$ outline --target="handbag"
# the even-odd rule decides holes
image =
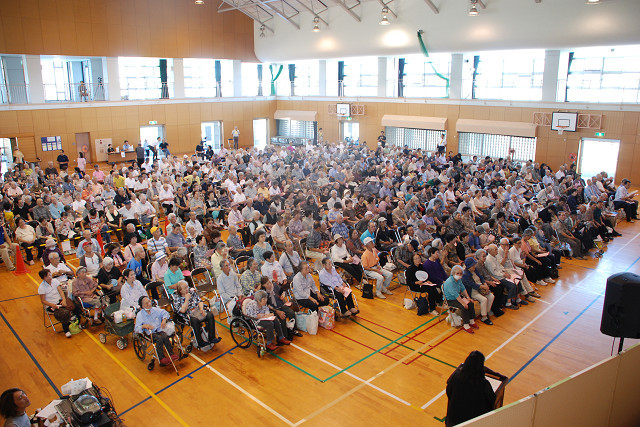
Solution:
[[[424,297],[419,297],[415,299],[415,301],[417,308],[417,315],[420,316],[424,315],[429,313],[429,305],[427,299]]]
[[[362,297],[368,299],[374,299],[373,292],[373,285],[369,283],[364,283],[362,286]]]

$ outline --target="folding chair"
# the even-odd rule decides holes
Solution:
[[[237,274],[241,274],[241,269],[243,273],[246,268],[247,263],[250,258],[249,256],[241,256],[232,261]]]
[[[167,291],[163,282],[157,281],[152,281],[145,286],[145,290],[148,292],[149,296],[153,298],[153,291],[156,291],[158,296],[157,305],[162,308],[171,307],[172,303]]]
[[[60,323],[54,316],[52,320],[53,313],[49,311],[45,305],[42,305],[43,309],[43,322],[46,329],[51,328],[52,328],[54,332],[58,332],[55,327],[55,325],[61,324]]]

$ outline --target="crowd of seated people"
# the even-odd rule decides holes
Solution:
[[[626,179],[617,188],[604,171],[585,182],[572,165],[553,171],[547,164],[488,158],[463,160],[461,154],[433,157],[430,153],[405,147],[380,146],[374,151],[365,146],[337,145],[222,151],[206,159],[197,155],[149,160],[140,165],[113,165],[107,174],[97,166],[93,174],[46,168],[23,163],[3,174],[3,226],[1,249],[8,252],[23,251],[27,263],[34,264],[34,258],[53,265],[43,287],[50,310],[61,305],[51,284],[74,276],[60,266],[72,245],[80,262],[75,290],[83,303],[92,306],[98,323],[104,299],[96,296],[104,290],[112,303],[119,294],[134,307],[146,284],[161,281],[170,295],[175,293],[188,278],[188,271],[198,267],[208,269],[226,305],[246,294],[266,291],[267,302],[258,301],[257,314],[269,309],[289,319],[279,299],[286,290],[299,306],[313,311],[329,303],[329,295],[336,299],[342,316],[354,315],[358,311],[347,288],[367,279],[374,287],[378,299],[391,295],[392,280],[403,281],[416,294],[426,297],[431,315],[444,300],[462,311],[465,330],[475,329],[472,299],[479,302],[481,321],[488,325],[506,309],[515,310],[539,298],[538,287],[556,282],[562,258],[584,259],[596,247],[619,235],[615,227],[622,217],[631,222],[637,217],[637,203]],[[14,266],[3,254],[2,260],[10,270]],[[282,340],[275,325],[273,341]],[[245,265],[238,269],[236,260],[244,259]]]

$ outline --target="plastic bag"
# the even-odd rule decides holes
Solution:
[[[307,332],[306,321],[306,320],[308,316],[306,313],[302,312],[298,312],[297,314],[296,312],[296,321],[297,329],[304,332]]]
[[[307,332],[312,335],[316,335],[318,330],[318,313],[316,312],[311,312],[307,315],[306,324]]]
[[[118,310],[113,313],[113,318],[115,323],[118,324],[123,322],[125,317],[124,312],[123,310]]]
[[[321,306],[318,311],[318,321],[319,325],[328,330],[334,329],[335,323],[335,311],[333,307],[327,306]]]
[[[416,304],[414,300],[409,298],[404,298],[404,303],[403,305],[405,309],[410,310],[414,309],[416,308]]]

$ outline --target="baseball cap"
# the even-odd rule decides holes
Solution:
[[[363,242],[364,244],[365,245],[366,245],[374,241],[371,237],[366,237]]]

